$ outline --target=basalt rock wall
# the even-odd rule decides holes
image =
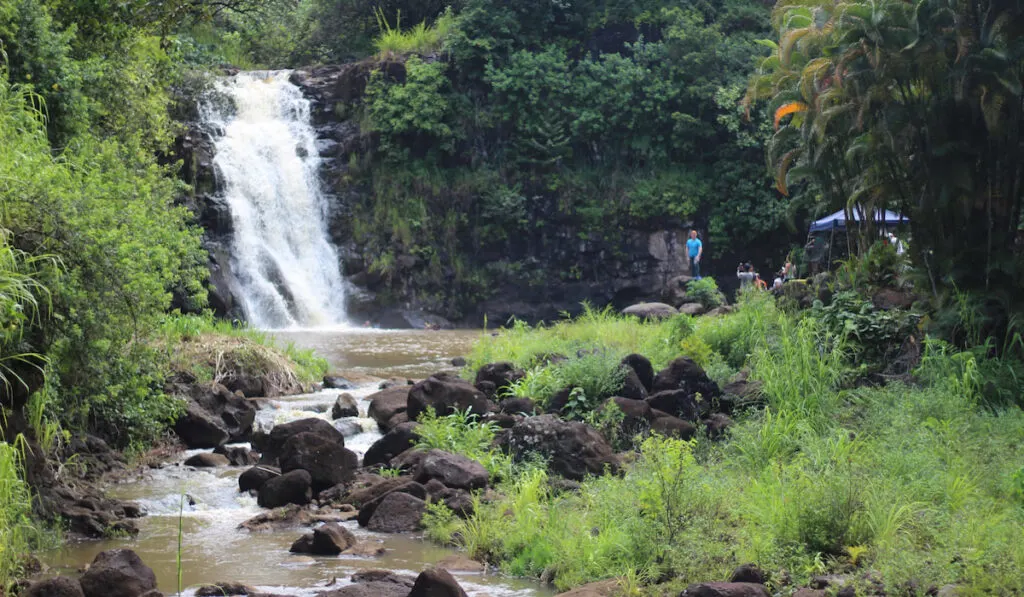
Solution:
[[[351,320],[389,327],[478,326],[486,321],[503,323],[513,316],[531,321],[557,319],[562,312],[579,312],[584,301],[598,307],[610,304],[620,308],[638,301],[667,299],[689,270],[685,252],[687,223],[676,222],[639,229],[618,229],[608,234],[584,233],[571,222],[558,222],[555,215],[536,210],[526,217],[548,223],[534,232],[496,245],[462,238],[459,259],[470,268],[490,271],[485,285],[470,296],[435,290],[454,274],[446,270],[428,275],[424,257],[397,248],[387,273],[374,266],[368,239],[356,237],[358,207],[376,201],[366,173],[378,143],[376,133],[365,129],[361,106],[372,71],[379,70],[395,81],[404,79],[405,67],[401,61],[366,61],[295,70],[289,79],[312,101],[311,117],[318,134],[317,148],[323,161],[321,180],[330,197],[329,230],[339,255],[339,265],[349,285],[348,310]],[[221,183],[214,162],[214,139],[221,132],[199,122],[190,124],[175,147],[184,164],[181,175],[195,190],[184,200],[204,229],[204,243],[210,254],[210,304],[220,316],[241,317],[237,282],[230,268],[231,215],[219,192]],[[422,282],[433,274],[432,291]]]

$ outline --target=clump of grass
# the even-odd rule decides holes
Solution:
[[[521,321],[515,321],[507,328],[499,330],[495,337],[486,331],[467,357],[469,364],[468,370],[473,370],[483,364],[499,361],[510,361],[520,367],[528,368],[538,364],[539,359],[553,355],[569,357],[585,352],[599,351],[618,354],[639,353],[650,359],[656,368],[663,367],[679,354],[678,342],[687,332],[679,332],[678,328],[688,328],[693,319],[685,316],[665,321],[639,321],[635,318],[620,315],[608,308],[598,310],[584,304],[584,312],[574,319],[567,318],[550,325],[531,326]]]
[[[31,519],[31,493],[21,474],[23,451],[28,448],[22,436],[18,436],[19,441],[14,444],[0,441],[0,592],[9,588],[9,586],[21,573],[25,558],[39,544],[43,534],[38,524]]]
[[[567,389],[575,391],[580,398],[579,409],[590,410],[601,401],[614,395],[622,388],[625,373],[620,364],[622,354],[615,352],[582,353],[582,355],[552,364],[538,364],[528,370],[524,378],[516,382],[507,390],[511,396],[532,398],[544,403],[560,390]]]
[[[453,13],[449,9],[437,17],[433,24],[428,25],[426,21],[420,23],[407,30],[401,30],[401,11],[396,14],[395,25],[392,27],[382,9],[378,8],[375,12],[380,34],[375,40],[374,44],[380,56],[385,57],[414,54],[426,55],[442,50],[446,39],[454,26],[455,20]]]
[[[188,315],[173,315],[166,318],[160,330],[171,371],[188,371],[201,381],[223,381],[234,376],[251,375],[262,377],[267,393],[285,393],[300,390],[303,386],[322,379],[328,368],[327,362],[312,350],[299,348],[290,342],[281,348],[271,336],[264,332],[208,316]]]
[[[479,421],[477,417],[468,410],[464,412],[456,412],[447,416],[438,416],[433,408],[429,408],[418,419],[420,426],[415,430],[419,438],[416,447],[423,450],[437,449],[462,455],[479,462],[487,469],[492,478],[501,478],[508,475],[512,465],[511,458],[496,449],[493,442],[497,428],[493,423]]]

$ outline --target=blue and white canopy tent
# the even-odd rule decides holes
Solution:
[[[844,209],[813,222],[810,226],[810,233],[833,230],[843,231],[847,230],[847,215]],[[909,219],[902,215],[889,210],[876,210],[870,217],[871,221],[883,228],[895,227],[901,224],[909,224]],[[866,215],[863,210],[854,208],[852,221],[858,223],[865,220]]]
[[[836,232],[845,233],[849,227],[856,228],[863,222],[870,221],[883,231],[902,225],[909,225],[909,219],[901,214],[888,210],[876,210],[872,213],[866,212],[863,208],[855,207],[849,219],[845,210],[840,210],[811,223],[808,235],[808,242],[806,246],[809,261],[819,262],[824,260],[826,249],[828,254],[827,264],[832,264],[832,251]],[[823,237],[820,233],[828,233],[827,245]],[[815,242],[815,233],[819,234]]]

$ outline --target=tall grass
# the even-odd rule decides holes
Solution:
[[[25,444],[15,445],[0,441],[0,590],[5,590],[20,574],[25,558],[39,541],[41,534],[39,528],[31,519],[31,495],[28,487],[21,477],[21,465]]]
[[[447,10],[436,18],[433,24],[428,25],[426,21],[420,23],[407,30],[401,30],[401,15],[400,11],[396,14],[394,27],[391,25],[382,9],[378,8],[375,12],[380,33],[374,42],[375,47],[382,58],[392,56],[414,54],[426,55],[442,50],[446,39],[454,25],[455,19],[451,9]]]
[[[494,424],[479,421],[477,417],[469,412],[457,412],[447,416],[438,416],[432,407],[419,417],[416,433],[419,438],[416,447],[423,450],[436,449],[463,455],[479,462],[485,467],[493,478],[500,478],[508,476],[512,465],[511,458],[494,448],[494,439],[497,429]]]
[[[763,298],[744,298],[735,314],[695,321],[692,330],[672,333],[672,325],[623,320],[607,312],[588,312],[576,322],[536,328],[519,325],[480,342],[472,354],[476,362],[507,359],[522,365],[534,362],[537,354],[587,347],[617,354],[650,345],[651,339],[680,346],[693,337],[712,348],[711,360],[719,358],[751,368],[751,378],[762,382],[763,408],[740,414],[728,437],[722,442],[689,444],[654,437],[642,447],[638,458],[622,477],[610,476],[586,480],[578,493],[553,494],[541,467],[521,472],[501,486],[501,500],[481,504],[466,522],[438,514],[427,519],[430,536],[457,542],[475,557],[490,559],[509,573],[549,578],[561,589],[608,577],[677,578],[681,583],[723,579],[735,565],[753,561],[769,572],[771,589],[779,589],[784,570],[796,586],[821,573],[848,573],[859,582],[867,575],[884,582],[889,594],[923,595],[930,586],[959,585],[963,594],[1015,595],[1024,593],[1024,415],[1020,409],[982,404],[993,360],[927,339],[915,385],[853,388],[851,355],[813,319],[784,315]],[[658,356],[662,364],[678,349],[672,346]]]

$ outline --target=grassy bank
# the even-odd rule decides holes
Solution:
[[[576,493],[553,493],[542,466],[526,467],[504,484],[500,501],[481,505],[474,516],[465,522],[435,511],[429,519],[430,534],[437,540],[452,542],[512,573],[551,579],[560,590],[607,577],[625,577],[631,586],[722,580],[740,563],[754,562],[769,572],[773,589],[802,586],[815,574],[848,573],[862,582],[881,580],[892,594],[923,595],[928,588],[958,583],[962,594],[1018,594],[1024,590],[1024,453],[1024,415],[1017,406],[999,407],[986,399],[993,381],[978,374],[994,367],[973,353],[958,353],[937,340],[925,340],[914,374],[891,378],[887,384],[861,388],[864,371],[882,366],[860,361],[865,348],[855,336],[835,336],[817,311],[798,316],[779,312],[771,298],[744,301],[733,315],[694,320],[683,317],[653,324],[591,311],[578,320],[536,330],[520,326],[480,341],[472,355],[472,365],[507,359],[528,369],[517,391],[557,369],[568,370],[594,350],[616,357],[635,351],[648,356],[658,368],[679,354],[696,354],[720,382],[742,366],[762,385],[763,403],[740,414],[726,440],[712,443],[702,437],[691,442],[652,437],[641,443],[636,461],[623,476],[590,479]],[[545,366],[542,354],[570,355],[570,361]]]
[[[328,369],[327,362],[312,350],[298,347],[293,343],[280,344],[269,333],[207,316],[179,315],[167,318],[161,328],[162,347],[171,372],[190,372],[200,382],[219,381],[230,375],[247,374],[265,377],[275,387],[283,388],[320,382]]]

